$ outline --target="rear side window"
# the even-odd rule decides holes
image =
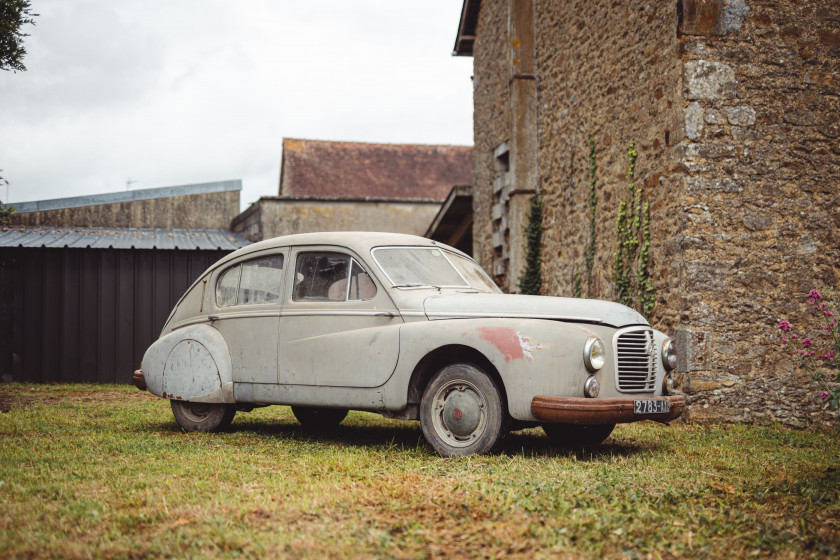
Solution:
[[[275,303],[280,301],[282,285],[282,274],[284,261],[283,254],[250,260],[233,267],[223,273],[217,282],[216,291],[216,299],[218,307],[225,307],[237,305],[250,305]]]

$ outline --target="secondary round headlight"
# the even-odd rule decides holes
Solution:
[[[599,395],[600,387],[598,380],[595,376],[590,376],[586,381],[584,387],[584,393],[586,397],[593,398],[597,397]]]
[[[662,354],[662,359],[664,367],[669,371],[674,369],[677,364],[677,349],[675,341],[669,338],[663,343]]]
[[[597,336],[590,336],[586,342],[584,348],[584,362],[587,369],[593,373],[601,369],[605,363],[605,347],[602,341]]]

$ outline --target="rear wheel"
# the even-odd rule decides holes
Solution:
[[[542,425],[543,429],[551,441],[555,444],[563,446],[573,446],[584,447],[597,445],[603,442],[611,434],[615,427],[615,424],[582,425],[554,423],[547,423]]]
[[[447,457],[489,453],[500,438],[503,421],[503,409],[499,390],[493,380],[477,367],[467,364],[458,364],[446,367],[437,373],[426,388],[420,404],[420,420],[424,437],[439,455]]]
[[[185,431],[213,432],[223,430],[230,426],[236,412],[235,405],[219,403],[201,403],[175,400],[171,400],[171,407],[175,418],[180,427]]]
[[[294,415],[303,427],[314,430],[321,430],[333,428],[339,425],[346,417],[348,413],[348,409],[306,407],[292,406],[291,408]]]

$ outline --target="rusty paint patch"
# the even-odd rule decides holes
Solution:
[[[482,339],[486,340],[495,346],[504,356],[507,363],[513,360],[525,358],[525,356],[519,335],[515,329],[500,327],[480,327],[478,330]]]

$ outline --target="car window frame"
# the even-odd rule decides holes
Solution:
[[[291,276],[289,302],[296,305],[305,304],[355,304],[373,301],[384,288],[378,285],[373,274],[369,270],[364,261],[352,252],[342,247],[332,246],[315,246],[311,247],[301,246],[293,249],[290,260],[294,259],[294,267],[289,267],[289,272]],[[298,272],[298,262],[301,257],[308,254],[337,254],[349,258],[347,269],[346,283],[343,300],[335,300],[327,298],[296,298],[296,276]],[[362,272],[368,276],[373,284],[375,291],[374,295],[368,298],[350,299],[349,295],[354,262],[358,265]]]
[[[405,289],[409,290],[414,289],[442,288],[461,289],[475,289],[452,262],[449,258],[447,254],[452,252],[441,247],[435,246],[411,245],[384,245],[370,248],[371,257],[390,284],[391,289]],[[381,249],[408,249],[437,250],[441,252],[449,264],[462,280],[465,284],[461,285],[426,284],[415,286],[404,286],[396,283],[390,276],[376,257],[375,252]]]
[[[222,312],[271,306],[282,306],[284,299],[289,256],[287,246],[279,249],[272,249],[268,251],[247,255],[223,268],[219,269],[212,279],[213,285],[212,292],[207,296],[216,310]],[[242,277],[242,266],[250,262],[278,256],[282,258],[282,264],[283,268],[279,269],[280,282],[278,294],[278,298],[272,302],[248,303],[239,303]],[[224,275],[235,268],[239,268],[239,276],[236,288],[236,302],[232,305],[220,306],[217,295],[219,283]]]

